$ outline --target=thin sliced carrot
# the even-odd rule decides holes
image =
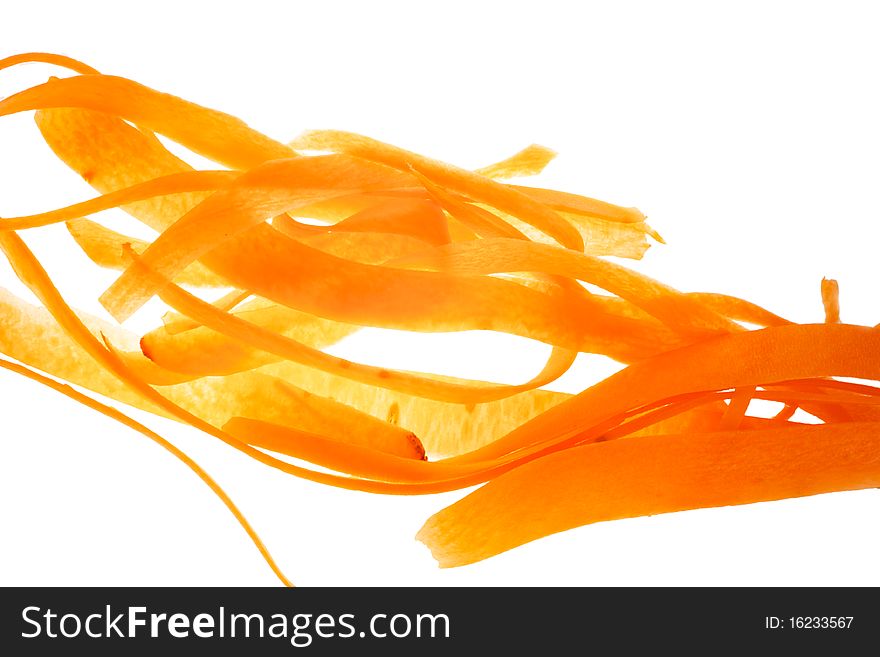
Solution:
[[[802,378],[833,376],[880,379],[880,332],[867,327],[839,324],[782,326],[712,338],[629,366],[516,429],[506,436],[470,454],[467,458],[486,459],[534,444],[565,443],[566,439],[577,436],[583,426],[591,426],[622,412],[659,400],[683,394],[766,384]]]
[[[441,209],[434,202],[418,199],[404,198],[400,199],[392,199],[378,207],[367,208],[344,219],[333,226],[332,232],[355,232],[398,233],[420,239],[430,244],[438,245],[448,243],[450,239],[447,221]]]
[[[143,254],[145,263],[170,279],[185,267],[218,246],[275,216],[317,199],[327,198],[357,190],[378,188],[388,183],[386,167],[357,165],[348,156],[323,156],[321,157],[280,159],[265,163],[244,173],[229,185],[217,191],[165,230]],[[101,298],[102,303],[120,321],[128,317],[155,292],[137,285],[132,274],[124,273]]]
[[[170,330],[163,326],[146,333],[140,340],[141,349],[149,359],[167,369],[195,376],[220,376],[255,368],[279,361],[280,357],[254,348],[208,328],[198,327],[179,332]],[[314,348],[326,347],[357,331],[359,327],[323,319],[275,304],[268,304],[261,299],[253,303],[246,304],[234,312],[235,316],[248,323],[287,337]]]
[[[174,335],[197,328],[202,325],[178,313],[172,311],[168,311],[162,315],[162,322],[164,330],[169,334]],[[211,302],[212,305],[224,311],[230,312],[248,299],[252,297],[250,291],[243,291],[234,289],[217,299]]]
[[[166,149],[161,143],[117,117],[99,112],[77,109],[55,109],[36,112],[35,119],[45,142],[63,162],[83,177],[85,181],[101,193],[111,193],[172,175],[192,172],[192,167]],[[155,230],[161,232],[176,221],[208,196],[209,192],[190,192],[152,198],[123,205],[122,209]]]
[[[484,202],[516,216],[549,235],[566,247],[583,251],[583,242],[576,230],[549,208],[512,188],[475,173],[462,169],[359,135],[338,131],[312,131],[300,135],[291,145],[294,149],[323,150],[347,153],[392,166],[403,171],[415,170],[440,186],[479,202]]]
[[[880,423],[860,424],[807,426],[778,429],[638,437],[576,447],[535,460],[491,481],[462,500],[430,517],[416,537],[429,547],[442,568],[476,562],[553,533],[596,522],[698,508],[741,504],[880,486]]]
[[[144,262],[167,279],[201,255],[204,263],[235,286],[305,312],[348,323],[421,331],[446,331],[476,329],[504,331],[563,347],[606,354],[626,362],[682,343],[674,337],[657,330],[652,323],[607,315],[600,304],[583,295],[575,298],[565,291],[552,295],[538,293],[507,281],[491,278],[401,270],[352,262],[317,251],[262,224],[209,252],[200,240],[208,229],[220,236],[222,223],[213,214],[203,210],[197,221],[179,225],[189,241],[197,243],[195,250],[188,250],[181,241],[172,240],[170,229],[153,244],[154,257],[150,258],[150,248],[144,254]],[[126,317],[156,292],[131,270],[101,298],[117,318]]]
[[[571,214],[624,223],[643,223],[646,217],[636,208],[628,208],[575,194],[549,189],[512,185],[511,187],[521,193],[551,208]]]
[[[155,177],[186,170],[186,165],[163,148],[120,120],[97,113],[74,110],[55,110],[40,114],[42,131],[49,144],[70,166],[84,174],[102,191],[110,191]],[[360,301],[387,287],[380,277],[377,281],[372,270],[355,269],[342,281],[337,280],[341,264],[337,259],[308,264],[312,254],[290,244],[278,242],[267,227],[258,226],[253,237],[238,241],[237,245],[220,246],[212,256],[211,268],[226,278],[231,272],[237,278],[229,283],[314,314],[326,311],[316,299],[312,299],[303,285],[282,285],[289,278],[298,278],[313,287],[317,279],[340,289],[339,293],[325,287],[319,294],[321,299],[343,297]],[[456,281],[444,290],[424,289],[420,280],[412,282],[422,291],[410,298],[418,300],[437,299],[439,303],[451,293],[462,300],[463,308],[436,308],[440,320],[463,315],[470,319],[455,323],[455,328],[489,328],[491,323],[478,320],[488,307],[506,308],[508,301],[492,301],[484,292],[465,294],[460,290],[461,281]],[[125,208],[157,230],[162,230],[197,203],[198,195],[172,201],[173,197]],[[606,348],[601,342],[585,343],[578,339],[562,345],[611,352],[615,357],[628,360],[676,346],[675,341],[667,341],[654,327],[655,335],[634,338],[641,346],[633,348]],[[337,320],[411,329],[409,322],[373,322],[375,315],[352,316],[352,308],[346,308],[344,313],[334,315]],[[518,318],[514,324],[522,324],[522,318],[538,318],[543,313],[531,302],[513,313]],[[546,326],[573,326],[570,312],[560,309],[561,316],[551,312]],[[628,331],[622,326],[611,331],[626,339]],[[587,317],[580,317],[575,324],[581,328],[591,322]],[[288,271],[289,265],[303,264],[301,273]],[[242,251],[253,255],[246,261],[241,258]],[[349,281],[354,288],[343,291]],[[502,281],[488,281],[493,286]],[[249,283],[258,283],[259,290]]]
[[[671,327],[686,334],[701,336],[713,333],[736,331],[739,327],[694,299],[639,273],[596,257],[551,246],[522,240],[496,239],[485,239],[477,241],[446,245],[401,259],[395,263],[467,274],[485,274],[507,272],[538,272],[573,278],[598,286],[627,300],[653,315]]]
[[[280,334],[246,322],[203,301],[167,281],[163,281],[136,257],[132,256],[142,275],[156,280],[156,286],[160,288],[160,298],[171,307],[204,325],[229,337],[285,358],[334,374],[376,386],[400,391],[409,394],[444,401],[471,404],[493,401],[545,385],[558,378],[567,371],[574,361],[576,353],[560,349],[553,350],[546,366],[536,377],[521,385],[492,385],[481,382],[474,382],[464,385],[353,362],[326,354]]]
[[[337,402],[295,387],[273,376],[256,372],[245,372],[224,377],[212,377],[195,380],[164,369],[146,358],[138,351],[116,351],[126,370],[139,379],[162,386],[162,394],[174,404],[214,426],[220,426],[233,416],[244,416],[298,429],[315,431],[328,426],[347,440],[410,458],[421,458],[425,451],[413,441],[412,432]],[[128,387],[74,342],[45,309],[31,306],[4,290],[0,290],[0,352],[38,369],[139,409],[180,419]],[[92,317],[76,315],[90,335],[101,334],[123,346],[136,342],[136,337],[124,330]],[[27,340],[20,340],[22,335],[32,336]]]
[[[249,127],[241,120],[224,113],[197,105],[172,95],[160,92],[122,77],[94,74],[52,80],[0,100],[0,117],[24,111],[58,108],[77,108],[101,112],[121,118],[165,136],[210,159],[232,168],[248,168],[268,160],[296,156],[290,148]]]
[[[438,185],[433,184],[430,179],[420,174],[416,170],[415,174],[432,199],[453,217],[481,237],[507,237],[517,239],[526,239],[525,235],[514,227],[489,211],[471,204],[448,193]]]
[[[158,392],[127,367],[117,351],[104,335],[99,341],[89,330],[67,304],[45,271],[18,235],[14,231],[0,232],[0,245],[19,279],[34,292],[65,332],[100,365],[133,392],[140,395],[145,402],[150,402],[167,414],[221,440],[236,449],[260,462],[284,472],[302,477],[309,480],[349,489],[377,492],[391,492],[404,493],[408,491],[382,482],[360,481],[303,468],[278,459],[252,447],[175,403]],[[410,434],[410,446],[421,458],[424,453]]]
[[[156,178],[119,190],[105,194],[97,198],[40,214],[0,219],[0,230],[19,230],[49,225],[70,220],[77,220],[86,215],[100,212],[130,203],[153,199],[160,196],[203,191],[212,191],[233,181],[239,174],[235,172],[225,171],[182,171],[182,172]]]
[[[0,70],[26,63],[45,63],[63,67],[78,73],[85,74],[100,74],[97,70],[86,64],[78,60],[65,56],[52,53],[40,52],[30,52],[10,56],[0,60]]]
[[[123,246],[128,245],[137,253],[143,253],[152,242],[131,237],[111,230],[95,222],[85,219],[68,220],[65,225],[74,240],[92,262],[101,267],[117,270],[124,270],[129,263],[123,253]],[[179,273],[175,280],[180,283],[200,287],[228,287],[228,282],[197,261],[190,264]]]
[[[95,400],[67,385],[60,383],[15,363],[0,358],[1,367],[39,383],[140,433],[154,442],[173,455],[197,475],[223,503],[245,531],[267,564],[284,586],[293,587],[292,582],[285,576],[256,532],[229,496],[211,476],[189,456],[170,442],[144,425],[127,416],[116,409]]]
[[[557,153],[549,148],[536,144],[532,144],[508,158],[484,167],[475,170],[475,173],[488,178],[503,179],[536,175],[542,172],[547,165],[556,157]]]
[[[715,293],[688,292],[687,295],[718,313],[738,322],[744,322],[762,327],[779,326],[793,323],[751,302],[733,296]]]

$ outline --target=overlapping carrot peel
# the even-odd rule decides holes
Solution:
[[[738,504],[880,485],[880,386],[880,330],[841,323],[837,281],[822,279],[823,324],[796,324],[742,298],[706,292],[683,292],[601,257],[642,258],[650,239],[663,243],[640,211],[557,190],[509,184],[502,181],[537,174],[554,158],[554,151],[534,145],[483,169],[468,171],[358,134],[312,130],[286,146],[232,117],[55,54],[31,53],[0,60],[0,70],[27,61],[62,66],[79,75],[50,81],[0,100],[0,116],[34,109],[40,133],[55,154],[100,193],[93,198],[0,220],[0,250],[42,306],[33,306],[0,288],[0,351],[25,365],[0,360],[0,367],[38,381],[148,436],[186,463],[223,499],[283,583],[290,584],[226,494],[189,458],[143,425],[36,370],[128,405],[186,423],[269,467],[327,485],[371,493],[409,496],[483,486],[430,519],[419,534],[443,567],[471,563],[555,532],[600,521],[710,506]],[[548,344],[546,366],[518,385],[382,367],[333,356],[325,349],[364,327],[430,332],[485,330],[520,336]],[[30,229],[62,230],[61,222],[94,266],[121,272],[99,298],[116,322],[74,311],[18,233]],[[566,374],[581,351],[608,356],[626,367],[574,396],[540,388]],[[153,329],[137,335],[119,325],[155,297],[167,307]],[[158,134],[218,163],[221,168],[198,170],[168,150]],[[118,208],[152,228],[153,239],[135,239],[111,224]],[[754,401],[779,405],[769,417],[757,416]]]

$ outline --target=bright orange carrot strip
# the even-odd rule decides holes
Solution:
[[[260,462],[287,473],[313,481],[349,489],[373,492],[410,493],[408,488],[380,482],[362,481],[314,471],[282,461],[250,446],[176,404],[159,393],[128,368],[104,335],[103,345],[88,329],[66,303],[42,267],[18,235],[13,231],[0,232],[0,245],[20,280],[34,292],[64,330],[95,360],[127,387],[168,414],[220,440]]]
[[[436,270],[467,274],[485,274],[507,272],[538,272],[573,278],[596,285],[633,303],[678,331],[695,336],[741,330],[738,326],[692,298],[637,272],[596,257],[551,246],[520,240],[498,239],[483,239],[473,242],[451,244],[403,258],[393,263],[432,268]]]
[[[880,423],[804,426],[790,428],[629,438],[568,449],[528,463],[492,481],[460,501],[432,516],[416,536],[430,548],[442,568],[476,562],[553,533],[596,522],[698,508],[750,503],[880,486]]]
[[[798,409],[798,404],[785,404],[781,410],[774,415],[773,420],[781,425],[790,419],[795,413]]]
[[[45,63],[60,66],[81,74],[100,74],[97,70],[86,64],[70,57],[50,53],[36,52],[13,55],[0,60],[0,70],[24,63]]]
[[[162,93],[122,77],[91,74],[52,80],[10,96],[0,102],[0,117],[24,111],[57,108],[79,108],[102,112],[119,117],[163,135],[210,159],[232,168],[248,168],[272,159],[295,157],[295,153],[288,147],[247,126],[243,121],[227,114],[191,103],[173,95]]]
[[[154,179],[192,171],[192,167],[171,153],[159,142],[117,117],[99,112],[77,109],[54,109],[36,112],[35,119],[43,138],[56,155],[71,168],[83,177],[85,181],[101,193],[110,193],[141,184],[147,184]],[[191,192],[157,197],[125,205],[121,208],[159,233],[167,228],[208,196],[207,192]]]
[[[107,342],[102,346],[64,302],[49,278],[26,246],[14,232],[0,233],[0,243],[21,280],[35,292],[63,328],[94,358],[134,391],[170,415],[222,440],[258,460],[286,472],[312,480],[353,489],[377,492],[412,494],[443,491],[479,483],[489,476],[508,470],[523,461],[541,455],[540,451],[488,464],[477,464],[474,474],[447,480],[408,485],[343,479],[301,468],[279,460],[251,447],[159,394],[128,369],[115,350]],[[473,467],[463,463],[467,471]],[[410,437],[417,446],[414,437]]]
[[[159,297],[171,307],[205,326],[230,337],[285,358],[334,374],[373,385],[442,401],[472,404],[493,401],[545,385],[565,373],[573,363],[577,353],[565,350],[554,350],[545,368],[536,377],[521,385],[491,385],[478,382],[463,385],[353,362],[330,355],[279,334],[248,323],[205,302],[163,279],[146,267],[139,257],[129,252],[140,274],[153,282],[160,290]]]
[[[163,326],[146,333],[140,340],[141,349],[150,360],[169,370],[193,376],[222,376],[251,369],[279,361],[280,357],[254,348],[210,329],[202,327],[176,332]],[[323,319],[258,299],[245,304],[233,313],[236,317],[269,331],[283,335],[314,348],[326,347],[357,331],[359,327]],[[282,374],[281,378],[291,378]]]
[[[357,240],[359,234],[364,243],[369,243],[369,236],[393,235],[399,243],[399,238],[408,238],[414,246],[421,243],[421,248],[448,243],[450,239],[448,221],[440,209],[432,201],[407,199],[392,199],[381,205],[367,208],[329,226],[316,226],[302,223],[285,214],[272,218],[272,226],[284,234],[331,253],[340,253],[331,243]],[[347,257],[360,261],[364,261],[357,251],[352,251]],[[394,256],[387,256],[376,261],[381,262]],[[326,243],[330,248],[323,248]]]
[[[535,444],[564,444],[567,439],[578,434],[581,427],[595,425],[615,415],[660,399],[691,393],[773,383],[795,379],[834,376],[880,379],[880,331],[865,327],[839,324],[782,326],[712,338],[632,365],[522,425],[504,437],[470,454],[466,458],[487,459]]]
[[[336,259],[312,261],[314,254],[295,245],[277,240],[275,231],[266,226],[257,226],[252,236],[219,247],[206,264],[225,278],[233,274],[229,284],[310,312],[327,314],[321,303],[329,298],[354,300],[357,304],[340,304],[332,309],[337,320],[371,325],[420,330],[459,330],[469,328],[491,328],[492,322],[481,318],[492,306],[511,316],[504,322],[512,326],[537,321],[545,326],[541,333],[558,333],[561,326],[580,334],[595,321],[581,309],[576,319],[567,307],[549,311],[534,299],[521,306],[501,289],[483,290],[488,284],[495,288],[501,281],[480,282],[478,289],[465,292],[462,279],[447,284],[436,278],[426,288],[426,279],[409,280],[406,284],[421,291],[407,297],[406,318],[392,319],[360,310],[357,305],[376,296],[380,290],[400,288],[400,282],[389,283],[374,270],[358,268],[346,272],[346,264]],[[84,175],[101,191],[110,191],[155,177],[186,170],[187,166],[161,146],[119,119],[98,113],[79,110],[55,110],[38,114],[40,128],[51,147],[67,164]],[[622,360],[632,360],[681,344],[655,327],[636,328],[619,325],[607,330],[608,338],[601,340],[567,339],[563,346],[606,352]],[[162,230],[205,197],[196,195],[177,195],[124,208],[155,229]],[[428,308],[420,309],[412,304],[426,304],[437,299],[436,315]],[[615,344],[630,337],[634,344],[625,348]],[[517,334],[535,335],[534,330],[523,327]],[[412,315],[424,314],[423,318],[412,323]],[[242,253],[252,254],[247,260],[241,257]],[[339,281],[340,270],[347,275]],[[323,289],[314,289],[319,280]]]
[[[183,268],[221,244],[274,216],[294,209],[311,201],[360,190],[380,187],[387,183],[386,167],[358,165],[348,156],[322,156],[311,158],[291,158],[267,162],[243,174],[229,185],[219,190],[164,231],[144,253],[144,262],[171,280]],[[124,273],[101,298],[102,303],[120,321],[128,317],[156,291],[139,284],[133,273]]]
[[[223,377],[194,378],[166,370],[146,358],[138,351],[116,352],[127,369],[143,381],[162,386],[162,394],[173,403],[213,425],[220,426],[232,416],[244,416],[306,431],[334,431],[342,440],[355,442],[379,450],[409,458],[421,458],[424,452],[409,430],[321,395],[302,390],[278,378],[259,372],[242,372]],[[168,416],[168,412],[148,401],[124,385],[72,340],[43,308],[35,307],[0,289],[0,352],[45,372],[143,410]],[[130,344],[137,339],[127,332],[105,322],[84,315],[80,320],[92,334],[105,333],[120,344]],[[22,335],[30,336],[29,340],[21,340]]]
[[[432,199],[453,217],[469,228],[476,234],[483,237],[505,237],[517,239],[528,239],[525,235],[514,227],[489,211],[471,204],[448,193],[439,186],[434,184],[427,177],[415,172],[421,183]]]
[[[541,456],[543,453],[524,454],[483,462],[457,462],[453,459],[426,461],[407,459],[373,449],[250,418],[233,417],[223,426],[224,430],[249,444],[307,461],[336,471],[374,480],[403,485],[412,495],[448,491],[481,483]],[[674,411],[661,417],[657,414],[648,422],[631,422],[620,435],[645,435],[671,429],[685,431],[716,429],[720,412],[714,407],[695,408],[691,405],[680,405]],[[609,435],[601,429],[596,429],[596,435]]]
[[[0,230],[19,230],[43,226],[78,219],[86,215],[100,212],[133,202],[142,201],[166,195],[202,191],[212,191],[234,180],[240,174],[236,172],[224,171],[186,171],[179,173],[152,179],[142,183],[106,194],[94,199],[51,211],[33,215],[5,218],[0,219]]]
[[[563,246],[582,251],[584,246],[579,233],[552,210],[515,189],[475,173],[462,169],[359,135],[338,131],[311,131],[300,135],[291,145],[294,149],[325,150],[347,153],[392,166],[403,171],[415,170],[440,186],[479,202],[484,202],[520,218],[557,240]]]
[[[166,439],[114,408],[101,403],[65,384],[60,383],[15,363],[0,359],[0,367],[16,373],[52,389],[87,407],[92,409],[140,433],[156,443],[179,460],[197,475],[225,505],[250,538],[267,564],[284,586],[293,587],[292,582],[285,576],[256,532],[229,496],[211,476],[189,456]]]
[[[349,323],[419,331],[441,331],[475,329],[498,330],[529,337],[566,348],[602,353],[626,361],[676,345],[676,338],[657,330],[657,325],[608,315],[600,303],[582,295],[575,300],[565,291],[552,295],[538,293],[507,281],[491,278],[403,270],[362,264],[331,256],[288,238],[262,224],[208,253],[203,238],[210,232],[220,237],[227,221],[236,222],[219,200],[209,206],[200,206],[196,221],[179,223],[164,233],[144,254],[144,262],[169,280],[197,257],[233,285],[309,313]],[[130,270],[101,299],[118,319],[129,315],[156,291]],[[228,213],[222,222],[210,210]],[[174,239],[173,233],[184,233],[181,240]],[[264,166],[281,166],[281,160]],[[253,213],[258,214],[261,206],[254,206]],[[197,244],[192,251],[187,243]]]
[[[724,415],[721,420],[720,428],[723,430],[735,430],[739,428],[745,416],[751,401],[756,395],[756,391],[754,386],[746,386],[736,389],[731,397],[729,405]]]
[[[400,199],[392,199],[378,207],[367,208],[344,219],[332,227],[332,232],[361,232],[398,233],[411,236],[435,245],[444,244],[450,241],[449,231],[446,219],[441,209],[434,202],[418,199],[404,198]]]

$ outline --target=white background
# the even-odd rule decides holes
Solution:
[[[650,250],[637,268],[682,289],[719,291],[744,296],[796,321],[820,321],[819,282],[823,275],[840,279],[843,320],[874,325],[880,320],[877,248],[880,111],[877,88],[880,42],[872,3],[836,2],[637,3],[511,2],[415,3],[249,2],[19,3],[6,9],[0,29],[0,56],[31,50],[51,50],[235,115],[282,141],[307,128],[339,128],[360,132],[465,166],[481,166],[536,141],[562,153],[538,183],[641,208],[669,243]],[[866,491],[605,523],[557,535],[470,567],[442,571],[413,536],[427,517],[463,494],[422,498],[389,498],[332,490],[271,471],[187,428],[140,414],[149,424],[193,454],[229,490],[295,583],[303,585],[683,585],[880,584],[876,491]],[[190,471],[142,437],[28,381],[0,372],[0,584],[165,584],[274,585],[274,577],[230,515]],[[0,216],[36,212],[90,197],[93,192],[47,152],[29,115],[0,119]],[[460,361],[422,338],[394,343],[409,367],[443,366],[445,371],[520,380],[534,372],[544,351],[518,341],[481,342]],[[113,277],[90,270],[60,226],[26,235],[74,304],[97,312],[96,296]],[[58,71],[35,65],[0,73],[0,94],[7,95]],[[374,361],[385,341],[342,344],[340,352]],[[556,388],[576,392],[596,376],[588,367],[566,377]],[[0,285],[22,292],[5,263],[0,266]],[[523,360],[524,371],[510,370],[510,363]]]

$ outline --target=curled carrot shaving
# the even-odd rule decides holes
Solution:
[[[413,495],[482,487],[429,519],[418,535],[444,567],[472,563],[549,534],[598,521],[880,485],[877,436],[880,418],[879,330],[841,323],[837,281],[821,280],[824,323],[797,324],[742,298],[709,292],[680,291],[603,257],[641,258],[652,241],[664,243],[640,211],[571,193],[502,182],[540,173],[556,153],[537,144],[481,169],[468,170],[363,136],[341,131],[308,131],[286,146],[234,117],[94,69],[67,56],[30,52],[0,60],[0,70],[29,61],[64,67],[74,73],[0,99],[0,117],[33,109],[40,133],[53,152],[100,195],[35,214],[0,218],[0,250],[41,305],[35,307],[0,288],[0,352],[25,365],[0,359],[0,367],[41,383],[148,436],[186,464],[222,499],[284,585],[290,583],[232,501],[200,467],[169,442],[117,409],[94,400],[56,378],[135,408],[187,424],[270,468],[322,484],[372,494]],[[332,356],[325,349],[365,327],[421,332],[494,331],[548,344],[546,364],[530,380],[514,385],[387,368]],[[101,320],[72,309],[18,232],[38,228],[61,231],[61,222],[94,266],[121,272],[99,299],[115,321]],[[580,353],[600,354],[621,362],[623,369],[574,395],[541,389],[567,373]],[[105,224],[103,212],[123,209],[155,232],[154,239],[136,239]],[[156,296],[165,312],[152,330],[136,334],[119,325]],[[159,134],[221,165],[199,171],[164,147]],[[755,400],[782,405],[772,417],[759,417]]]

